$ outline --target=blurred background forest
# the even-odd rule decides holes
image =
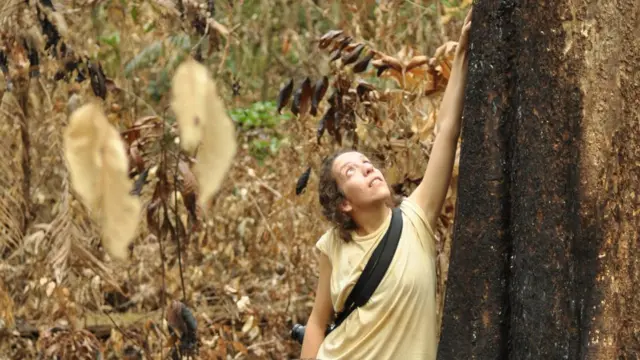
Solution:
[[[95,359],[98,351],[106,359],[162,359],[171,351],[172,339],[165,320],[173,299],[186,303],[197,321],[199,359],[296,358],[300,346],[288,338],[292,323],[305,322],[312,306],[317,276],[314,244],[329,225],[322,217],[317,200],[315,171],[323,157],[342,146],[353,146],[375,158],[397,193],[407,193],[417,185],[426,165],[436,128],[435,115],[448,76],[452,53],[471,0],[341,1],[303,0],[225,1],[201,0],[5,0],[0,7],[0,187],[0,359]],[[94,99],[102,103],[110,123],[118,129],[127,146],[132,186],[143,202],[143,215],[126,261],[110,258],[102,246],[98,227],[72,189],[63,154],[63,134],[71,110]],[[176,66],[191,56],[209,68],[236,129],[238,149],[228,174],[206,210],[191,203],[189,157],[177,154],[175,117],[171,110],[171,80]],[[438,230],[440,259],[438,296],[441,304],[453,219],[458,164]],[[170,196],[155,196],[160,183],[171,189]]]

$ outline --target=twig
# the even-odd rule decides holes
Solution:
[[[160,250],[162,273],[162,287],[161,302],[162,306],[160,324],[163,321],[165,316],[166,300],[165,296],[166,292],[166,284],[165,261],[165,256],[162,241],[163,234],[161,229],[162,225],[159,225],[158,232],[159,250]],[[161,143],[161,163],[163,167],[165,166],[166,156],[165,142],[163,140]],[[161,337],[160,339],[161,357],[163,357],[163,340]],[[162,121],[163,135],[166,131],[165,127],[166,121]],[[160,181],[164,182],[166,177],[161,175]],[[161,167],[158,171],[164,171]],[[165,208],[165,218],[167,216]],[[156,216],[159,216],[157,212],[156,211]],[[158,220],[157,224],[161,224]]]
[[[22,113],[22,121],[20,129],[21,139],[23,144],[22,153],[23,186],[24,206],[24,216],[22,233],[26,234],[33,216],[31,213],[31,198],[30,194],[31,190],[31,157],[30,153],[31,149],[31,139],[29,125],[28,101],[31,82],[29,80],[25,92],[21,94],[18,100]]]
[[[331,24],[331,26],[335,27],[336,25],[335,19],[332,18],[325,14],[325,13],[321,7],[317,5],[314,1],[310,0],[305,0],[306,3],[312,7],[321,14],[323,18]]]
[[[180,157],[178,152],[176,157],[174,177],[174,214],[176,223],[176,227],[172,233],[177,243],[178,249],[178,256],[179,270],[181,282],[183,297],[183,303],[186,303],[186,287],[185,289],[183,270],[181,256],[181,248],[180,235],[176,229],[178,222],[181,222],[178,211],[177,188],[178,179],[179,163]]]
[[[228,55],[230,47],[231,40],[230,37],[226,37],[225,40],[225,45],[221,59],[218,65],[217,71],[218,75],[224,68],[224,64]]]
[[[423,10],[429,11],[430,9],[422,5],[410,0],[405,0],[406,2],[411,4]]]
[[[266,217],[260,208],[259,204],[257,202],[253,196],[248,192],[247,193],[247,194],[255,206],[256,209],[263,220],[267,229],[270,234],[271,238],[274,239],[276,238],[270,226]]]
[[[160,233],[158,238],[161,257],[162,271],[162,294],[161,298],[162,308],[160,323],[164,321],[165,316],[166,302],[166,284],[165,261],[165,255],[163,246],[162,241],[163,234]],[[163,207],[165,220],[167,220],[168,212],[166,208],[166,205],[163,200]],[[161,341],[161,348],[163,348],[162,343],[162,338]]]
[[[101,310],[103,314],[107,316],[107,317],[118,331],[125,337],[134,342],[138,344],[141,348],[146,348],[145,344],[140,341],[136,338],[131,336],[121,328],[109,314],[100,307]],[[146,351],[145,352],[145,358],[150,360],[151,358],[150,354]]]
[[[234,27],[234,28],[230,30],[229,36],[225,36],[225,46],[219,63],[217,68],[216,75],[220,75],[224,68],[224,63],[225,63],[228,56],[231,42],[231,36],[233,31],[241,25],[239,24]],[[232,6],[230,14],[226,17],[229,21],[233,16],[234,9]]]
[[[159,117],[159,116],[153,107],[145,100],[139,96],[132,92],[128,91],[129,90],[122,88],[118,88],[127,94],[133,97],[137,100],[138,100],[148,107],[150,109],[154,116]]]
[[[271,340],[262,342],[258,343],[255,343],[247,347],[247,350],[252,350],[256,348],[271,344],[275,343],[277,341],[275,340]]]
[[[271,193],[275,195],[277,199],[278,199],[282,198],[282,194],[268,185],[265,181],[261,179],[256,176],[249,167],[244,166],[245,169],[249,175],[251,177],[257,181],[259,185],[270,191]]]
[[[204,38],[208,36],[209,34],[210,25],[208,21],[206,21],[206,25],[204,33],[200,38],[196,44],[191,48],[190,53],[199,49],[201,50],[200,46]]]
[[[51,97],[44,84],[41,77],[39,77],[38,80],[39,84],[41,87],[48,101],[50,109],[51,108],[53,108],[53,105]]]

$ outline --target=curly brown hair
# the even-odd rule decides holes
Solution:
[[[340,210],[340,206],[346,198],[343,192],[338,185],[332,171],[333,165],[336,158],[345,153],[355,151],[357,151],[352,149],[341,149],[325,159],[322,164],[319,174],[319,184],[318,193],[323,215],[335,228],[339,236],[343,241],[348,242],[352,241],[351,232],[357,229],[358,226],[350,215]],[[391,195],[389,202],[389,206],[394,207],[399,205],[401,201],[401,197],[395,194],[390,187]]]

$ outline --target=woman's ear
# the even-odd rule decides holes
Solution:
[[[339,208],[339,210],[345,213],[349,213],[353,208],[349,201],[345,199],[340,205]]]

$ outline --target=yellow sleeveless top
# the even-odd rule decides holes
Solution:
[[[435,265],[436,261],[435,238],[422,209],[406,197],[400,206],[403,217],[403,229],[396,253],[384,277],[369,301],[363,306],[353,311],[345,321],[325,338],[318,352],[317,359],[328,360],[347,359],[351,360],[422,359],[435,359],[437,351],[436,307],[435,300],[436,272]],[[366,236],[359,236],[354,233],[352,242],[346,243],[332,230],[327,231],[317,242],[316,247],[329,257],[332,265],[331,282],[331,296],[334,312],[340,310],[374,250],[390,225],[391,213],[379,229]]]

